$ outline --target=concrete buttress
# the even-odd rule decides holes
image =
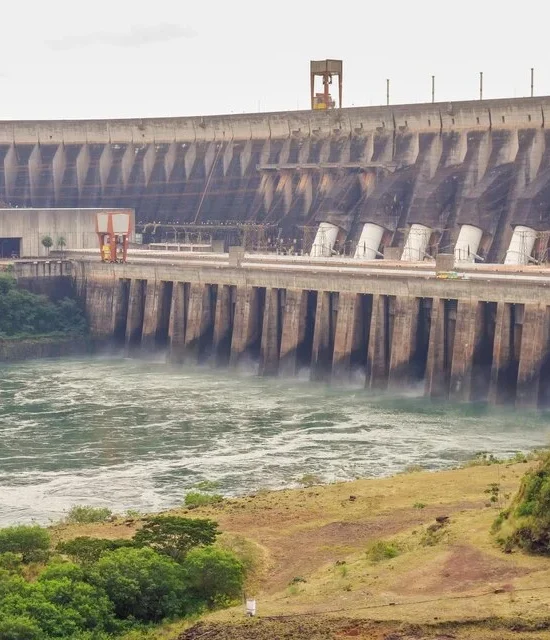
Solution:
[[[332,316],[331,293],[326,291],[320,291],[318,294],[315,320],[311,364],[311,380],[320,380],[327,379],[331,372],[333,352],[333,344],[331,328]]]
[[[187,314],[188,290],[188,285],[182,282],[175,282],[173,286],[172,300],[169,327],[169,358],[172,363],[180,363],[184,361],[185,341]]]
[[[259,369],[259,375],[276,375],[278,372],[279,364],[281,333],[281,322],[282,318],[281,309],[280,290],[275,288],[268,288],[266,292],[262,332]]]
[[[472,387],[472,375],[474,351],[476,346],[477,324],[480,320],[477,300],[458,300],[457,313],[449,393],[449,398],[454,401],[471,401]]]
[[[540,304],[526,304],[524,310],[520,357],[517,381],[516,406],[521,408],[536,409],[538,404],[541,366],[546,356],[546,338],[548,334],[548,320],[547,307]]]
[[[210,327],[212,314],[210,295],[210,286],[198,283],[191,285],[190,289],[186,331],[185,338],[185,359],[195,362],[199,361],[203,346],[203,340]]]
[[[287,289],[285,302],[280,353],[280,365],[279,370],[282,375],[295,376],[298,370],[298,350],[305,338],[306,327],[307,297],[307,291],[292,289]]]
[[[387,386],[389,362],[389,338],[388,334],[389,326],[389,320],[388,316],[389,306],[389,302],[387,296],[376,294],[373,297],[372,311],[369,335],[368,353],[366,371],[366,379],[365,383],[367,387],[381,389]]]
[[[259,289],[255,287],[242,286],[237,288],[233,333],[231,347],[230,364],[233,366],[237,365],[250,347],[256,343],[261,331],[261,324],[258,319],[259,313]]]
[[[446,386],[445,363],[445,307],[444,300],[435,297],[432,302],[432,310],[429,342],[425,381],[425,395],[432,397],[444,397],[447,392]]]
[[[141,343],[144,314],[145,290],[146,281],[139,279],[132,279],[130,286],[128,309],[128,313],[126,331],[126,343],[129,348],[135,347]]]
[[[389,370],[389,389],[395,389],[407,385],[410,381],[411,369],[410,365],[415,346],[417,326],[419,313],[419,299],[410,297],[397,297],[394,306],[394,320]]]
[[[231,287],[227,285],[219,285],[216,302],[213,339],[213,363],[218,366],[225,365],[229,362],[230,351],[231,347],[232,325],[232,310]]]
[[[332,379],[337,381],[344,382],[349,380],[351,375],[351,363],[352,355],[360,346],[361,341],[360,312],[360,295],[353,293],[343,292],[339,294],[338,305],[338,311],[334,344],[334,349],[332,361]]]
[[[160,306],[158,301],[161,294],[161,282],[154,280],[152,281],[147,281],[145,299],[142,338],[142,349],[149,351],[153,351],[155,347],[157,328],[158,330]]]

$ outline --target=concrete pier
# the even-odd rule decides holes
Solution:
[[[462,402],[477,401],[534,409],[550,403],[550,270],[533,269],[511,274],[508,267],[472,267],[450,279],[441,279],[425,268],[351,267],[329,262],[307,266],[282,259],[279,265],[243,260],[237,264],[190,259],[177,263],[166,261],[138,264],[113,265],[82,261],[73,268],[74,289],[82,295],[93,336],[125,343],[131,353],[168,350],[167,356],[172,363],[209,361],[216,365],[245,366],[263,375],[295,375],[302,369],[309,369],[311,380],[346,383],[353,374],[364,376],[366,388],[393,391],[423,383],[426,397]],[[20,269],[22,280],[52,277],[31,266]]]

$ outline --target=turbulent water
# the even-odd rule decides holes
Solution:
[[[57,519],[73,504],[105,505],[120,513],[130,508],[148,512],[180,504],[187,490],[201,480],[219,481],[221,493],[228,495],[292,485],[306,473],[318,474],[324,481],[391,474],[416,463],[434,470],[452,466],[483,450],[503,456],[549,444],[550,419],[466,406],[434,405],[418,397],[376,397],[359,388],[332,388],[303,381],[266,379],[206,369],[173,368],[158,361],[86,359],[78,360],[44,360],[3,366],[0,370],[0,524]]]

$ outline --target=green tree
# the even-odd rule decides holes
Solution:
[[[43,560],[48,551],[50,546],[50,537],[48,532],[43,528],[37,525],[20,525],[16,526],[0,529],[0,553],[4,553],[9,552],[21,555],[23,562],[27,563],[36,560]]]
[[[154,516],[146,519],[142,529],[138,530],[134,537],[135,544],[140,547],[147,546],[174,559],[179,562],[183,561],[186,555],[193,547],[210,545],[214,543],[219,533],[217,522],[206,519],[193,519],[174,516]]]
[[[63,251],[67,244],[66,239],[62,236],[61,236],[57,238],[56,244],[58,248],[62,251]]]
[[[493,531],[498,533],[498,541],[507,549],[518,547],[530,552],[539,554],[550,555],[550,454],[547,454],[536,469],[525,474],[518,493],[509,509],[500,514],[493,525]]]
[[[183,569],[178,563],[147,548],[136,549],[124,548],[102,554],[92,571],[92,581],[106,591],[114,605],[116,614],[121,620],[131,617],[144,622],[157,622],[165,618],[185,614],[187,603]]]
[[[44,247],[49,255],[50,250],[53,245],[53,241],[51,237],[47,235],[43,237],[42,236],[41,243]]]
[[[36,621],[31,618],[24,616],[8,616],[0,621],[0,640],[41,640],[43,636],[42,632]]]
[[[76,562],[84,564],[91,564],[97,561],[103,552],[115,550],[119,548],[135,546],[133,540],[117,539],[106,539],[87,537],[84,536],[75,538],[71,540],[61,542],[56,546],[57,550],[66,555]]]
[[[229,601],[238,597],[242,591],[245,574],[243,565],[232,553],[213,547],[207,547],[190,550],[182,565],[189,590],[195,600],[206,602],[211,605]]]

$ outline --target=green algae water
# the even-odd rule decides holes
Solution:
[[[316,474],[326,482],[397,473],[412,464],[432,469],[450,468],[484,450],[503,457],[550,443],[550,418],[470,406],[435,405],[411,393],[400,397],[373,396],[360,387],[333,388],[301,380],[267,379],[205,368],[176,368],[157,361],[91,358],[36,361],[0,366],[0,525],[35,520],[42,523],[58,519],[74,504],[104,505],[119,513],[126,510],[155,511],[182,504],[185,493],[200,480],[218,481],[221,494],[236,495],[264,488],[292,487],[303,474]]]

